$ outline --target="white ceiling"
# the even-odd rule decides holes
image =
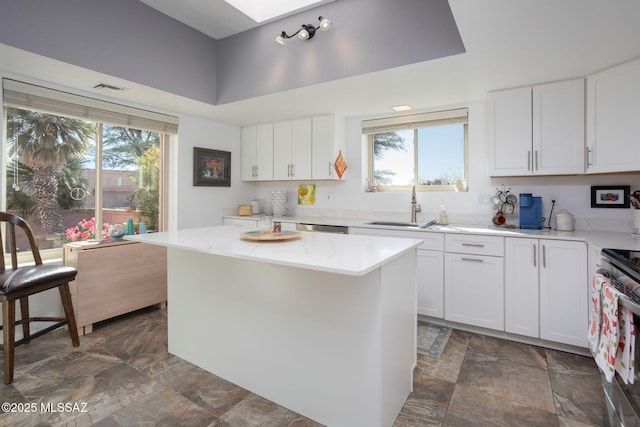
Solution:
[[[450,4],[467,52],[459,55],[374,73],[329,82],[313,86],[217,106],[212,106],[58,62],[0,45],[0,67],[23,75],[88,92],[98,80],[130,88],[116,97],[131,103],[242,125],[324,113],[334,113],[348,117],[390,115],[392,105],[408,104],[421,111],[485,99],[487,91],[582,76],[640,56],[640,0],[603,0],[450,0]],[[162,11],[203,31],[225,31],[230,34],[245,29],[246,23],[222,0],[181,0],[177,11]],[[172,4],[175,0],[143,0],[158,8]]]
[[[143,3],[215,39],[220,39],[262,25],[270,20],[258,23],[236,9],[224,0],[139,0]],[[304,7],[279,16],[273,20],[309,9],[335,0],[320,0],[310,6]],[[261,0],[266,3],[271,0]]]

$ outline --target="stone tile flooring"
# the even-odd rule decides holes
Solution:
[[[10,403],[22,412],[6,412],[0,413],[0,426],[156,426],[287,426],[304,427],[318,424],[232,384],[168,353],[167,346],[166,310],[148,309],[96,325],[94,333],[81,337],[81,347],[72,348],[67,331],[56,331],[17,349],[15,379],[13,385],[0,385],[0,401]],[[599,385],[599,374],[593,361],[589,358],[466,332],[454,330],[440,358],[419,355],[412,393],[395,423],[395,427],[416,426],[597,426],[602,424],[603,399]],[[58,408],[57,403],[68,403],[69,407]]]

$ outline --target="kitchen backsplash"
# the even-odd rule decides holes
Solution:
[[[369,211],[353,209],[324,209],[304,207],[288,207],[286,216],[322,218],[330,219],[335,218],[346,218],[366,221],[374,219],[382,219],[392,221],[409,221],[410,217],[409,211],[405,212],[377,211]],[[628,218],[587,218],[575,216],[575,230],[587,230],[621,232],[632,232],[632,213],[630,209],[625,210],[628,214]],[[464,213],[447,211],[450,224],[458,224],[484,226],[491,226],[492,213],[487,214]],[[437,219],[438,211],[425,211],[418,214],[418,222],[427,222],[433,219]],[[507,215],[507,225],[518,225],[519,221],[517,214]],[[224,209],[224,215],[233,216],[237,215],[237,207]],[[262,204],[263,210],[262,214],[272,214],[269,205]],[[555,218],[552,218],[551,227],[555,229]],[[548,226],[548,218],[545,216],[544,225]]]

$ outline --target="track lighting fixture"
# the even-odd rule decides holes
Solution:
[[[314,37],[317,30],[324,31],[328,30],[332,24],[330,20],[321,16],[317,19],[319,19],[319,24],[317,27],[312,24],[303,24],[300,29],[293,34],[289,35],[283,30],[280,35],[276,37],[275,41],[283,46],[285,44],[285,40],[295,37],[297,35],[299,39],[304,40],[308,40]]]

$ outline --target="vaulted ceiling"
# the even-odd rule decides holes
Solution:
[[[599,0],[449,0],[451,8],[467,53],[394,68],[216,106],[174,96],[145,86],[128,84],[131,90],[118,96],[131,102],[242,125],[304,115],[331,112],[349,117],[388,114],[392,105],[409,104],[418,109],[427,109],[485,99],[486,91],[582,76],[640,56],[640,2],[636,0],[618,0],[607,2]],[[252,24],[232,10],[221,0],[143,0],[149,5],[201,31],[222,37],[250,28]],[[0,68],[85,91],[100,76],[92,72],[0,45]],[[381,28],[380,31],[401,31],[411,38],[411,28]],[[179,10],[167,8],[174,3],[179,4]]]

